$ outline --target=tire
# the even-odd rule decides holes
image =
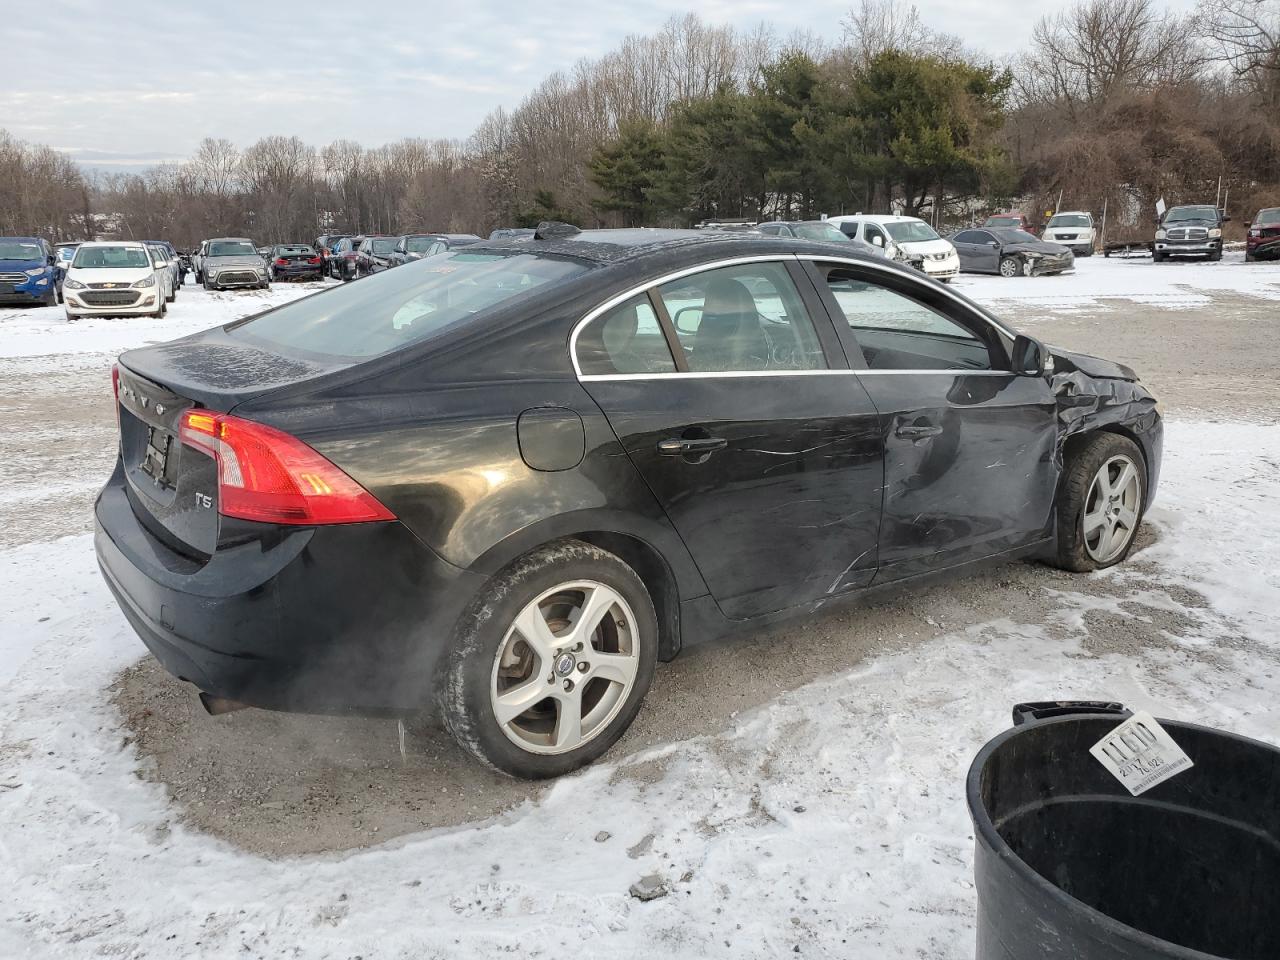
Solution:
[[[540,779],[563,775],[602,756],[632,723],[652,682],[657,662],[658,623],[648,591],[636,573],[616,555],[577,540],[563,540],[543,547],[515,561],[492,579],[459,621],[438,694],[440,713],[448,730],[465,750],[494,769],[517,778]],[[576,648],[572,624],[585,606],[607,604],[596,619],[585,651]],[[499,722],[499,696],[528,688],[527,696],[516,697],[508,709],[521,711]],[[522,622],[547,628],[540,645],[525,639],[540,628],[525,632],[516,626]],[[607,655],[609,676],[596,674]]]
[[[1221,249],[1218,249],[1210,254],[1208,258],[1209,262],[1220,262],[1223,257],[1223,253]]]
[[[69,311],[65,311],[65,318],[66,322],[73,322],[78,319],[77,315],[72,313]]]
[[[1022,263],[1021,258],[1014,256],[1005,256],[1000,259],[998,269],[999,274],[1003,277],[1010,278],[1022,275]]]
[[[208,278],[201,278],[200,282],[204,290],[211,291],[212,289],[207,279]]]
[[[1169,255],[1162,253],[1157,252],[1153,254],[1153,261],[1156,263],[1162,263],[1167,261]]]
[[[161,319],[165,317],[167,313],[167,304],[164,298],[161,296],[160,305],[157,310],[153,312],[150,316],[156,319]]]
[[[1250,252],[1246,250],[1245,259],[1246,263],[1256,262],[1256,257]]]
[[[1053,564],[1065,570],[1087,572],[1112,566],[1123,561],[1129,554],[1143,517],[1147,479],[1146,465],[1141,450],[1132,440],[1114,433],[1099,432],[1089,436],[1077,447],[1065,467],[1057,504],[1057,548]],[[1105,467],[1108,484],[1100,484]]]

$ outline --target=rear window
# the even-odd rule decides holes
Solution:
[[[229,328],[251,338],[297,351],[341,357],[364,358],[380,355],[424,339],[496,305],[584,273],[588,267],[578,262],[526,254],[458,253],[440,255],[293,302]]]

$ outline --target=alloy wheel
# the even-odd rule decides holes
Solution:
[[[560,754],[577,749],[604,731],[628,699],[639,669],[639,645],[634,634],[636,620],[624,597],[610,586],[595,581],[585,580],[559,584],[525,605],[507,632],[496,654],[491,674],[490,693],[492,711],[505,736],[522,749],[537,754]]]
[[[1092,481],[1087,495],[1082,519],[1085,550],[1094,561],[1101,564],[1109,563],[1124,552],[1136,532],[1142,499],[1139,472],[1129,456],[1118,455],[1110,458],[1102,464]]]
[[[1018,262],[1012,258],[1006,258],[1001,261],[999,269],[1000,274],[1008,279],[1017,276],[1020,272],[1020,268]]]

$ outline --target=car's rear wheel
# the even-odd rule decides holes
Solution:
[[[1013,256],[1006,256],[1001,258],[999,265],[999,272],[1001,276],[1008,278],[1019,276],[1022,272],[1022,263],[1020,258]]]
[[[647,590],[637,574],[615,554],[571,539],[546,546],[517,561],[493,579],[461,619],[440,692],[441,713],[448,729],[464,748],[484,762],[511,776],[534,779],[563,775],[598,758],[612,746],[632,722],[652,681],[657,660],[657,619]]]
[[[1109,567],[1124,560],[1131,549],[1143,515],[1147,478],[1144,458],[1138,446],[1126,437],[1102,431],[1086,439],[1067,463],[1059,495],[1058,510],[1057,565],[1072,571],[1085,572]]]

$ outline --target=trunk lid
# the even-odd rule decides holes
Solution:
[[[119,357],[117,390],[121,457],[132,508],[147,528],[170,547],[198,559],[207,559],[215,551],[219,537],[218,482],[216,461],[203,452],[182,444],[179,433],[182,414],[196,406],[226,413],[245,400],[328,373],[347,365],[340,362],[325,364],[288,357],[227,337],[223,330],[218,329],[172,342],[130,351]]]

